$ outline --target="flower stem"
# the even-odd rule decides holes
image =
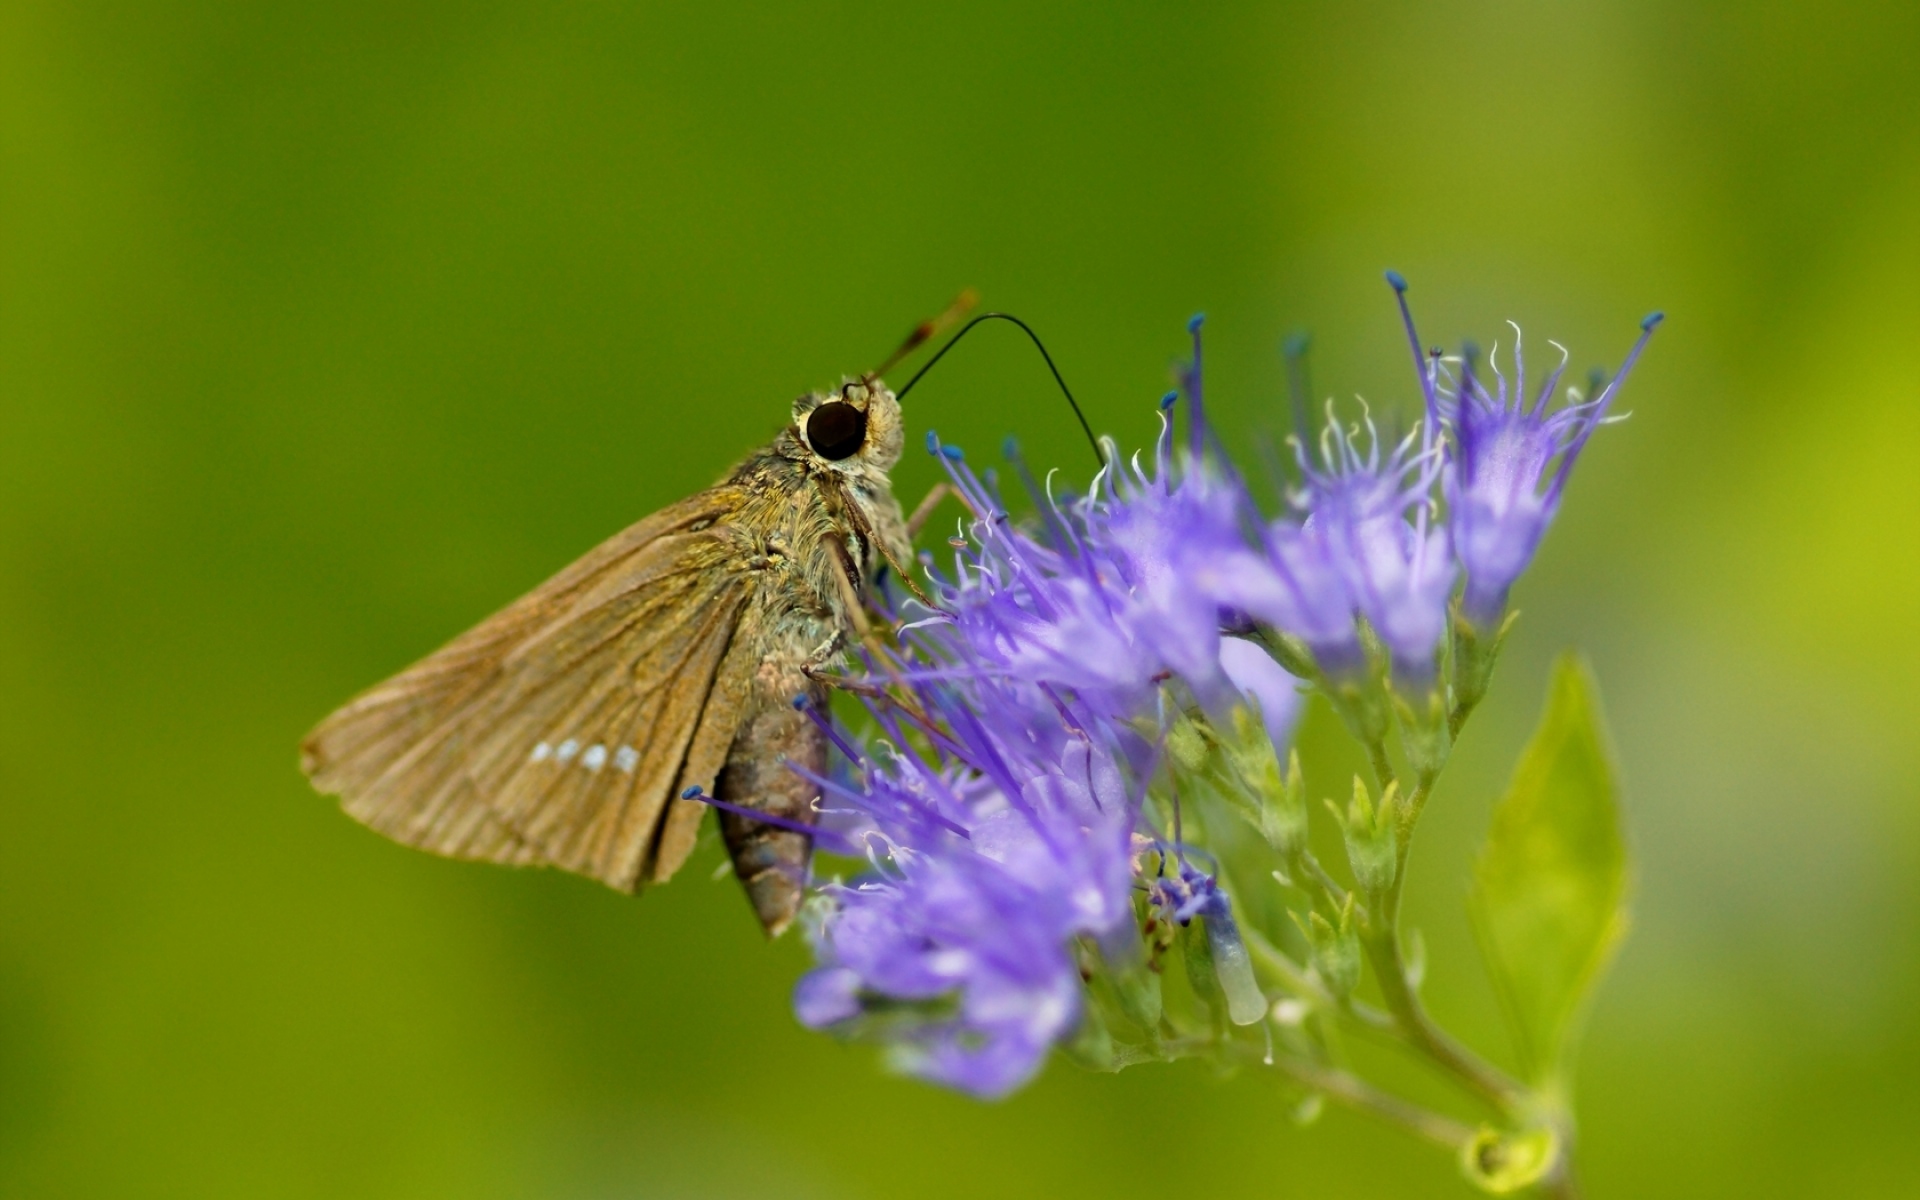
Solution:
[[[1242,935],[1253,956],[1292,993],[1327,1011],[1345,1013],[1364,1031],[1388,1035],[1393,1043],[1404,1043],[1394,1020],[1382,1010],[1356,1000],[1339,1000],[1326,990],[1317,979],[1270,942],[1255,927],[1242,929]]]
[[[1371,768],[1375,776],[1376,785],[1382,792],[1398,777],[1383,738],[1375,738],[1368,741],[1367,748]]]
[[[1457,703],[1449,714],[1448,719],[1449,738],[1456,738],[1470,715],[1479,702],[1479,696],[1468,698],[1464,698]]]
[[[1446,1150],[1457,1152],[1474,1136],[1474,1130],[1465,1124],[1418,1106],[1374,1087],[1348,1072],[1290,1057],[1275,1059],[1273,1065],[1302,1084],[1355,1110],[1402,1129]]]
[[[1387,1011],[1409,1045],[1503,1115],[1512,1116],[1524,1107],[1524,1088],[1439,1028],[1427,1013],[1408,976],[1400,948],[1396,918],[1387,911],[1376,911],[1371,929],[1363,942],[1377,979]]]
[[[1328,872],[1311,850],[1302,849],[1298,855],[1298,864],[1304,869],[1302,873],[1324,892],[1331,907],[1337,911],[1345,902],[1347,893],[1345,888]]]
[[[1399,911],[1414,830],[1438,776],[1438,770],[1421,772],[1412,789],[1403,797],[1395,831],[1397,868],[1387,888],[1368,894],[1362,940],[1388,1012],[1409,1045],[1504,1116],[1511,1117],[1525,1108],[1526,1089],[1438,1027],[1428,1014],[1408,973],[1401,945]],[[1370,739],[1366,747],[1381,788],[1398,781],[1383,739]],[[1467,717],[1466,710],[1450,714],[1449,725],[1454,733]]]
[[[1439,1028],[1426,1011],[1407,970],[1400,939],[1399,912],[1414,828],[1437,776],[1423,775],[1407,798],[1396,830],[1398,867],[1388,888],[1367,896],[1367,921],[1363,942],[1387,1009],[1412,1046],[1505,1116],[1512,1116],[1524,1106],[1525,1088]]]
[[[1404,872],[1410,848],[1413,829],[1423,811],[1437,778],[1437,773],[1421,773],[1417,779],[1415,786],[1401,802],[1396,821],[1398,867],[1397,874]]]

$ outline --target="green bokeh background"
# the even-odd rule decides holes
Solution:
[[[703,484],[781,422],[790,396],[864,366],[965,284],[1038,325],[1100,425],[1138,443],[1194,309],[1209,311],[1210,392],[1236,445],[1283,419],[1279,340],[1310,326],[1317,388],[1394,408],[1414,392],[1381,268],[1404,270],[1430,339],[1499,338],[1506,317],[1573,347],[1576,366],[1618,361],[1648,308],[1671,313],[1628,394],[1634,419],[1598,439],[1520,601],[1526,617],[1420,842],[1409,905],[1434,951],[1430,998],[1444,1020],[1505,1054],[1460,908],[1468,856],[1563,645],[1585,647],[1606,690],[1623,762],[1638,873],[1635,933],[1594,1011],[1578,1088],[1593,1196],[1908,1196],[1920,1191],[1916,780],[1920,782],[1920,411],[1911,359],[1920,325],[1920,9],[1909,3],[1468,3],[693,6],[301,3],[5,3],[0,32],[0,1195],[325,1197],[1466,1196],[1442,1157],[1342,1112],[1297,1130],[1271,1080],[1180,1065],[1097,1078],[1058,1061],[1021,1096],[986,1106],[878,1073],[872,1055],[796,1029],[785,1000],[804,947],[764,944],[709,846],[674,885],[636,902],[572,878],[446,863],[385,844],[308,790],[294,767],[298,737],[336,702],[436,645],[632,519]],[[1079,467],[1087,455],[1039,366],[1011,334],[984,334],[914,396],[912,421],[982,451],[1017,430],[1036,459]],[[909,497],[934,479],[917,454],[898,473]]]

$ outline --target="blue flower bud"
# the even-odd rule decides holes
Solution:
[[[1231,912],[1231,908],[1224,891],[1216,889],[1201,914],[1216,977],[1227,1002],[1229,1019],[1236,1025],[1258,1024],[1266,1015],[1267,1001],[1254,976],[1249,956]]]

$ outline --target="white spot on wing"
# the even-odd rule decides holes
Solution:
[[[581,759],[582,767],[591,772],[597,772],[605,763],[608,757],[606,747],[601,744],[594,744],[586,750]]]
[[[531,762],[538,763],[547,760],[552,754],[552,747],[547,743],[542,741],[534,749],[530,757]]]
[[[559,762],[564,763],[568,762],[578,753],[579,745],[576,740],[570,738],[561,743],[556,752],[556,757]]]
[[[632,746],[621,746],[614,756],[615,766],[624,773],[632,774],[636,768],[639,761],[639,754]]]

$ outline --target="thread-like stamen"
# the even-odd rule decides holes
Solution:
[[[1560,363],[1550,374],[1539,392],[1531,415],[1537,420],[1542,416],[1562,378],[1570,360],[1570,353],[1566,347],[1550,339],[1548,343],[1561,353]]]
[[[1304,330],[1292,334],[1283,342],[1282,353],[1286,369],[1289,397],[1296,434],[1304,438],[1309,437],[1310,380],[1308,357],[1311,341],[1310,337]]]
[[[698,801],[713,807],[754,821],[811,837],[839,843],[851,852],[853,845],[831,831],[762,811],[724,801],[705,793],[701,786],[695,785],[684,790],[680,799]]]
[[[1510,320],[1506,323],[1514,330],[1516,337],[1514,353],[1516,369],[1516,377],[1514,389],[1513,406],[1516,411],[1524,409],[1526,392],[1523,347],[1523,335],[1520,325]]]
[[[866,765],[862,754],[842,737],[829,718],[828,714],[822,712],[805,694],[794,697],[793,708],[804,713],[829,740],[851,762],[860,766]]]
[[[1003,444],[1003,456],[1013,467],[1021,485],[1033,502],[1047,533],[1048,542],[1056,549],[1064,551],[1068,548],[1066,534],[1059,515],[1049,495],[1034,477],[1014,438],[1008,437]]]
[[[1461,474],[1463,482],[1470,483],[1476,473],[1477,461],[1477,448],[1475,444],[1477,410],[1474,401],[1478,383],[1476,378],[1479,350],[1475,343],[1468,341],[1463,344],[1461,359],[1461,381],[1458,389],[1459,401],[1458,431],[1461,453]]]
[[[1429,420],[1437,424],[1439,417],[1438,399],[1434,384],[1426,369],[1426,356],[1419,339],[1406,297],[1407,281],[1399,272],[1390,270],[1385,273],[1386,280],[1394,290],[1405,328],[1417,375],[1421,382],[1424,401]]]
[[[1655,311],[1642,320],[1641,332],[1623,362],[1620,369],[1593,402],[1592,415],[1563,454],[1554,478],[1546,493],[1549,505],[1556,502],[1564,487],[1574,461],[1595,429],[1606,416],[1606,411],[1620,390],[1654,332],[1664,319],[1664,312]]]
[[[1202,327],[1205,316],[1201,313],[1193,316],[1187,324],[1192,338],[1192,360],[1184,379],[1190,405],[1189,413],[1190,453],[1197,463],[1205,453],[1206,427],[1203,402]]]
[[[949,832],[970,841],[970,831],[942,814],[930,804],[909,795],[901,794],[901,800],[896,806],[923,817]],[[891,788],[886,794],[877,789],[872,792],[863,793],[844,788],[810,770],[796,767],[796,773],[826,790],[837,792],[859,802],[871,805],[886,795],[894,794]],[[857,810],[821,810],[817,811],[855,812],[858,816]]]

